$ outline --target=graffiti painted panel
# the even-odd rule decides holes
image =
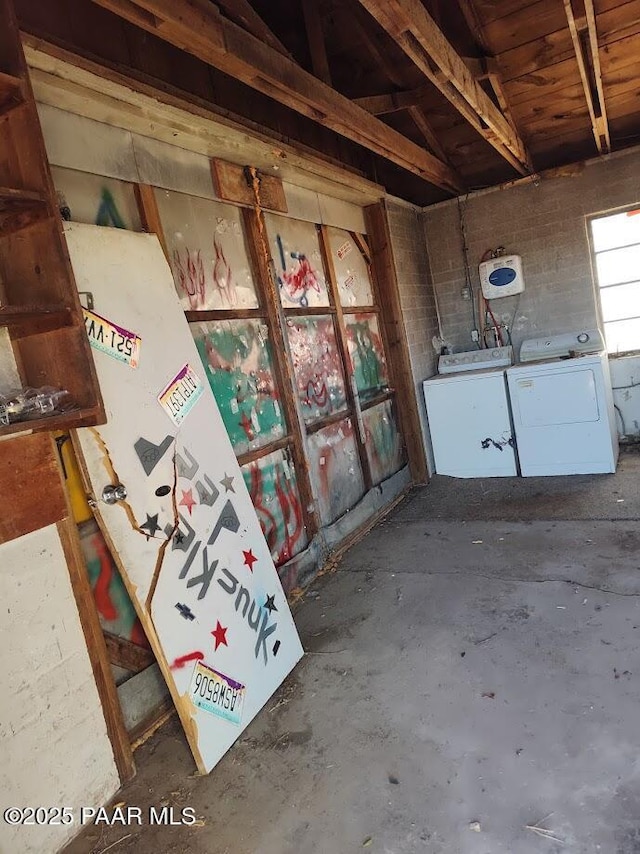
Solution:
[[[105,631],[144,647],[150,647],[147,638],[103,535],[94,520],[90,520],[79,526],[80,541],[101,625]]]
[[[404,465],[406,460],[404,447],[393,410],[391,401],[387,400],[363,412],[366,446],[373,483],[379,483],[396,472]]]
[[[349,232],[335,227],[328,228],[329,244],[337,280],[341,303],[344,306],[368,306],[373,305],[374,301],[372,286],[368,266],[360,250]]]
[[[220,202],[156,188],[155,192],[177,292],[185,310],[236,309],[257,307],[258,302],[239,209]]]
[[[289,461],[287,451],[275,451],[258,460],[242,467],[243,477],[259,519],[261,527],[276,566],[281,565],[303,549],[307,543],[307,536],[303,521],[302,508],[297,486],[295,470]]]
[[[189,324],[206,371],[208,379],[226,428],[237,455],[262,446],[283,436],[285,427],[272,367],[272,355],[267,326],[261,320],[230,320]]]
[[[323,524],[330,524],[355,505],[364,493],[364,484],[351,419],[345,419],[344,421],[328,426],[309,436],[307,441],[310,464],[310,470],[316,493],[320,517]]]
[[[133,184],[127,182],[70,169],[52,166],[51,171],[58,198],[58,204],[63,218],[69,221],[119,228],[135,231],[142,230]]]
[[[283,307],[329,306],[329,297],[322,262],[317,231],[314,224],[271,214],[266,214],[266,221],[272,257],[274,261],[281,300]]]
[[[346,408],[345,386],[342,366],[336,340],[335,330],[332,317],[323,315],[314,317],[287,319],[287,328],[295,377],[304,419],[308,422]]]
[[[387,367],[384,352],[383,344],[380,334],[377,315],[370,313],[359,313],[345,315],[348,344],[353,373],[361,400],[364,402],[389,388]]]

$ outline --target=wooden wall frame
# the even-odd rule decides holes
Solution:
[[[382,201],[364,208],[368,241],[371,251],[374,286],[376,291],[376,300],[381,309],[380,316],[388,349],[389,366],[392,382],[397,392],[397,412],[407,451],[412,479],[418,484],[427,483],[429,479],[425,449],[411,364],[408,341],[402,311],[386,203]]]

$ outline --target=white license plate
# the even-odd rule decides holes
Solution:
[[[190,694],[193,704],[197,707],[231,722],[237,725],[241,724],[246,687],[238,682],[199,662],[194,669],[190,687]]]

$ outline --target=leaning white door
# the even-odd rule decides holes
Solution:
[[[115,229],[73,224],[65,230],[78,290],[91,294],[93,309],[85,318],[108,418],[106,425],[79,430],[79,442],[101,524],[111,543],[127,585],[167,681],[199,769],[206,773],[216,764],[302,656],[302,649],[280,582],[175,290],[171,273],[156,237]]]

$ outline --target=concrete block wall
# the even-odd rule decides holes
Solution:
[[[386,202],[395,265],[403,317],[407,334],[413,378],[417,395],[430,470],[434,470],[428,433],[428,428],[421,381],[437,373],[437,354],[431,339],[439,334],[435,299],[431,278],[420,212],[416,207],[394,202]]]
[[[592,274],[586,216],[640,203],[640,148],[627,152],[543,175],[537,183],[523,183],[501,190],[482,192],[461,200],[469,250],[468,255],[472,281],[475,290],[479,289],[478,264],[486,249],[504,245],[507,252],[522,255],[526,287],[522,296],[492,301],[493,312],[503,320],[515,322],[512,334],[516,347],[525,338],[594,326],[597,322],[597,301]],[[434,287],[440,312],[443,338],[458,351],[473,349],[470,333],[472,327],[471,304],[460,296],[465,283],[465,268],[461,246],[458,205],[455,201],[424,209],[423,220]],[[425,330],[425,338],[432,332]]]
[[[0,738],[3,760],[0,772],[0,813],[9,807],[70,807],[76,822],[68,824],[55,814],[49,823],[14,826],[0,821],[0,851],[15,854],[53,854],[78,832],[79,808],[101,806],[119,789],[119,779],[63,551],[55,524],[0,545],[0,599],[3,614],[0,624]]]

